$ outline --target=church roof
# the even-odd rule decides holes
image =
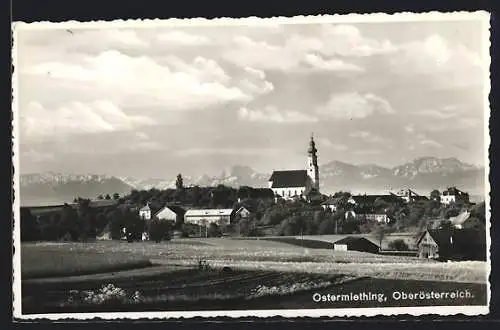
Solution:
[[[272,183],[272,188],[278,188],[299,187],[305,187],[307,182],[307,178],[308,178],[306,170],[288,170],[284,171],[274,171],[269,179]]]

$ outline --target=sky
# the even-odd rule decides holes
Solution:
[[[336,160],[357,164],[374,163],[391,168],[422,156],[455,157],[467,163],[484,165],[484,83],[488,73],[484,63],[487,50],[483,36],[485,26],[479,20],[398,22],[282,24],[263,19],[260,24],[157,26],[125,28],[114,25],[93,27],[38,29],[19,29],[15,37],[17,56],[15,72],[19,121],[20,173],[46,172],[89,173],[142,177],[168,177],[180,172],[189,175],[211,174],[233,165],[248,165],[261,172],[283,169],[304,169],[310,135],[314,133],[320,165]]]

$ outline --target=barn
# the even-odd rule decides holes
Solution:
[[[379,246],[370,240],[364,237],[359,237],[349,236],[334,242],[334,250],[341,250],[356,251],[372,253],[379,253]]]
[[[231,221],[234,214],[233,209],[191,209],[186,211],[184,215],[184,222],[199,225],[205,225],[209,224],[214,223],[220,226],[223,225],[230,225]]]
[[[157,213],[155,213],[154,217],[160,220],[169,221],[175,223],[179,222],[180,219],[182,219],[186,211],[182,208],[178,206],[174,205],[167,205],[159,210]]]
[[[423,258],[449,260],[486,260],[486,237],[485,233],[476,229],[450,229],[442,228],[440,229],[429,229],[422,233],[417,242],[418,252],[418,257]]]

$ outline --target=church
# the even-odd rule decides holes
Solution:
[[[274,171],[271,176],[268,183],[270,189],[272,189],[275,195],[285,199],[289,199],[306,196],[312,190],[319,192],[319,174],[317,152],[313,136],[311,138],[309,145],[306,169],[302,170],[294,170]]]

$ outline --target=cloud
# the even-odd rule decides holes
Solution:
[[[380,136],[370,132],[366,131],[354,131],[356,132],[351,132],[349,135],[350,137],[359,138],[365,141],[375,143],[381,143],[386,141],[385,139]]]
[[[377,155],[382,153],[382,151],[381,150],[373,149],[369,149],[365,150],[355,150],[353,153],[353,154],[358,155]]]
[[[229,155],[252,156],[260,156],[264,154],[275,154],[283,150],[282,149],[264,148],[212,148],[208,147],[206,148],[188,148],[176,151],[172,154],[179,157],[199,156],[208,155]]]
[[[53,153],[46,151],[40,151],[33,149],[35,148],[30,148],[26,151],[21,151],[21,157],[28,160],[30,162],[37,163],[47,161],[51,161],[55,159],[55,155]]]
[[[257,40],[245,35],[237,35],[232,38],[231,44],[222,55],[224,59],[239,66],[250,66],[262,69],[273,70],[285,70],[308,69],[334,71],[361,72],[366,71],[359,66],[344,61],[341,57],[364,57],[394,51],[394,47],[386,40],[379,42],[373,39],[363,37],[357,27],[345,25],[318,25],[313,28],[317,32],[313,35],[306,35],[299,33],[284,34],[281,29],[282,35],[289,36],[282,42],[274,42],[267,40]]]
[[[420,144],[426,146],[437,148],[440,148],[444,146],[440,143],[436,141],[428,139],[420,141]]]
[[[398,49],[397,56],[391,56],[389,60],[393,71],[399,74],[412,76],[419,75],[426,75],[433,77],[429,82],[441,88],[460,87],[464,87],[475,84],[481,84],[483,80],[482,62],[479,54],[468,49],[463,44],[453,44],[438,34],[434,34],[422,40],[415,41],[399,44]]]
[[[60,57],[69,53],[74,56],[77,54],[95,54],[106,50],[113,49],[120,51],[131,50],[141,50],[143,51],[151,46],[150,38],[146,38],[133,29],[119,28],[81,29],[53,29],[24,31],[18,35],[22,43],[22,48],[26,47],[26,56],[40,59],[47,58],[47,54],[51,57]]]
[[[188,33],[180,30],[173,30],[175,31],[170,31],[159,34],[156,39],[161,42],[167,44],[167,46],[195,46],[199,47],[205,45],[210,44],[211,40],[205,36]]]
[[[482,128],[484,121],[482,118],[472,117],[461,117],[459,118],[455,118],[451,121],[446,121],[434,123],[430,123],[426,124],[425,128],[430,131],[437,132],[454,130],[464,130],[478,128]]]
[[[146,133],[142,132],[137,132],[136,131],[135,136],[138,138],[142,140],[149,140],[149,136]]]
[[[325,147],[329,149],[334,149],[332,150],[340,151],[347,150],[348,148],[346,145],[342,144],[333,143],[330,139],[321,137],[315,139],[320,147]]]
[[[24,133],[23,138],[40,137],[58,135],[85,134],[130,130],[147,125],[154,125],[154,121],[146,116],[131,116],[124,113],[119,107],[108,101],[97,101],[87,104],[79,102],[72,102],[64,106],[58,108],[52,109],[45,108],[42,104],[35,102],[30,103],[22,110],[20,118],[20,123]]]
[[[415,132],[415,125],[413,124],[408,124],[410,125],[406,125],[404,128],[404,129],[407,133],[411,133]]]
[[[440,119],[447,119],[452,118],[458,115],[457,113],[446,111],[441,111],[434,109],[425,109],[412,113],[415,115],[428,117]]]
[[[380,114],[391,114],[395,112],[388,101],[380,97],[370,93],[364,94],[360,94],[356,92],[350,92],[352,93],[332,94],[326,103],[326,104],[319,106],[316,110],[317,113],[326,117],[329,117],[337,119],[358,119],[367,117],[377,113]]]
[[[357,27],[350,25],[340,25],[326,24],[321,26],[321,32],[319,36],[323,42],[322,53],[330,55],[337,54],[343,56],[350,56],[363,57],[384,54],[393,53],[396,51],[396,47],[388,40],[381,40],[381,41],[363,36],[361,32]]]
[[[105,99],[109,98],[117,104],[131,106],[160,106],[168,110],[177,110],[196,109],[231,101],[242,102],[249,102],[262,93],[266,93],[272,90],[272,84],[244,71],[241,78],[242,83],[239,87],[240,78],[233,81],[215,61],[201,57],[197,57],[189,64],[177,58],[168,57],[162,65],[148,56],[134,57],[112,50],[101,53],[96,56],[88,56],[76,63],[70,60],[64,63],[54,62],[37,63],[24,68],[23,73],[30,75],[48,77],[45,79],[57,79],[66,81],[78,90],[78,86],[92,86],[92,90],[86,90],[89,94],[94,94],[94,98]]]
[[[338,59],[327,60],[322,57],[318,55],[312,54],[305,54],[304,62],[313,68],[326,71],[345,71],[364,72],[364,69],[356,65],[348,63]]]
[[[295,111],[282,111],[273,106],[267,106],[263,108],[258,110],[253,110],[245,107],[239,108],[238,115],[241,120],[245,120],[255,122],[263,122],[286,123],[316,122],[319,120],[315,117],[313,117],[303,113]]]

